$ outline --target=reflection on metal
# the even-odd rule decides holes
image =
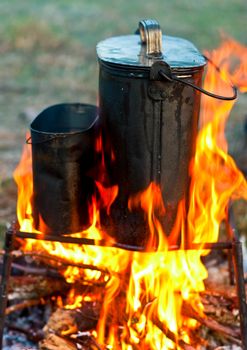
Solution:
[[[146,48],[146,54],[149,58],[150,56],[154,56],[158,58],[162,58],[162,34],[159,23],[155,20],[147,19],[148,20],[143,20],[139,22],[139,28],[142,44],[145,44]]]
[[[146,56],[146,45],[143,45],[140,39],[140,36],[136,34],[127,35],[112,37],[106,39],[98,43],[96,48],[99,60],[108,65],[121,66],[120,68],[132,70],[136,68],[141,75],[145,70],[147,71],[158,58],[154,55]],[[206,66],[206,60],[205,58],[190,41],[182,38],[162,35],[162,43],[161,47],[163,56],[158,59],[168,63],[173,69],[181,73],[187,69]]]

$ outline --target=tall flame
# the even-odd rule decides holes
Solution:
[[[236,101],[222,101],[202,96],[201,129],[197,138],[195,159],[191,165],[191,174],[192,180],[189,211],[188,218],[190,239],[194,242],[214,242],[218,240],[219,226],[222,221],[227,218],[227,208],[231,199],[236,199],[241,197],[247,199],[247,190],[246,181],[244,177],[239,171],[234,161],[231,156],[227,154],[227,142],[225,136],[225,125],[229,116],[230,112]],[[247,83],[247,48],[229,38],[216,50],[211,53],[206,53],[217,66],[221,67],[221,77],[224,77],[228,82],[228,87],[221,79],[219,74],[215,74],[215,68],[209,64],[207,75],[203,86],[210,91],[219,91],[223,94],[229,94],[229,81],[231,81],[238,87],[240,91],[246,91]],[[233,58],[238,59],[238,63],[230,74]]]
[[[23,231],[32,232],[33,228],[32,209],[31,201],[33,190],[32,169],[32,165],[31,148],[26,145],[23,150],[19,165],[16,168],[13,175],[16,183],[18,187],[17,212],[17,218],[21,228]],[[27,134],[27,139],[29,138],[29,134]]]
[[[247,184],[244,177],[237,168],[234,161],[227,153],[227,144],[224,132],[226,122],[235,101],[220,101],[202,95],[201,127],[197,139],[195,155],[190,164],[191,185],[190,190],[189,207],[186,211],[184,198],[179,203],[175,225],[170,236],[166,236],[159,218],[165,215],[165,208],[159,186],[152,182],[146,190],[129,198],[128,207],[130,211],[136,208],[142,209],[149,226],[150,233],[145,253],[125,251],[111,247],[87,246],[79,246],[54,242],[28,240],[23,249],[45,251],[66,261],[86,265],[93,265],[99,269],[93,270],[70,267],[63,272],[69,284],[79,280],[94,282],[102,279],[105,285],[99,321],[97,327],[97,341],[101,344],[118,350],[151,349],[178,349],[180,340],[190,344],[190,330],[197,326],[196,322],[183,315],[183,303],[189,303],[203,318],[203,307],[200,300],[199,292],[204,290],[204,280],[207,276],[207,271],[201,261],[201,256],[206,253],[203,249],[195,250],[186,250],[184,244],[212,242],[217,242],[221,222],[227,218],[227,209],[230,201],[241,197],[247,199]],[[214,67],[209,65],[204,88],[210,91],[218,91],[222,94],[231,94],[225,82],[232,81],[242,93],[247,91],[247,48],[229,38],[216,50],[207,54],[216,65],[221,67],[221,73],[215,71]],[[89,205],[91,225],[87,230],[73,235],[97,239],[109,238],[102,228],[100,222],[100,209],[104,209],[107,215],[110,215],[110,208],[118,194],[118,186],[109,186],[105,169],[105,162],[102,136],[96,141],[96,149],[101,159],[101,170],[96,184],[97,195],[93,196]],[[20,165],[16,169],[14,176],[18,186],[18,204],[17,215],[21,230],[40,233],[34,230],[32,219],[32,180],[30,147],[26,146]],[[77,295],[73,288],[69,296],[67,308],[80,307],[84,300],[91,300],[92,295]],[[181,249],[174,251],[170,249],[181,236]],[[114,161],[116,155],[111,151],[111,160]],[[157,247],[157,252],[152,252],[153,246]],[[104,273],[108,274],[107,279]]]

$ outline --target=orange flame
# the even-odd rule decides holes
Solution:
[[[110,208],[113,203],[115,200],[118,194],[118,186],[116,185],[112,186],[108,188],[104,187],[100,182],[96,181],[95,182],[97,187],[100,194],[101,202],[102,202],[101,206],[104,208],[106,208],[107,215],[110,215]]]
[[[141,346],[141,340],[144,336],[147,337],[146,342],[150,349],[165,348],[171,348],[171,340],[166,338],[165,334],[157,327],[157,320],[163,324],[164,328],[168,329],[174,336],[177,339],[182,336],[182,331],[186,326],[188,322],[186,318],[181,315],[181,309],[184,300],[189,301],[201,313],[202,306],[197,293],[204,290],[203,280],[207,277],[207,272],[200,260],[201,252],[181,250],[175,251],[169,251],[169,240],[163,230],[157,215],[161,214],[165,215],[163,203],[159,187],[155,184],[151,183],[147,190],[137,195],[130,199],[129,204],[129,208],[140,205],[146,214],[149,225],[150,233],[150,240],[147,247],[153,247],[153,243],[158,241],[158,248],[156,252],[152,253],[134,253],[132,259],[129,288],[127,294],[127,300],[126,313],[128,316],[127,328],[130,335],[130,343],[136,346]],[[177,222],[172,234],[177,236],[175,229],[183,230],[182,226]],[[179,212],[183,219],[183,207],[181,203]],[[123,349],[128,348],[127,344]]]
[[[191,165],[191,174],[192,180],[190,200],[190,205],[188,217],[190,240],[194,242],[214,242],[218,240],[219,226],[222,221],[227,218],[227,208],[230,201],[241,197],[247,199],[247,190],[246,181],[244,177],[240,172],[231,156],[227,154],[227,143],[224,132],[227,119],[232,108],[236,101],[221,101],[203,96],[202,101],[201,126],[201,130],[198,135],[197,139],[195,159]],[[246,91],[247,81],[247,48],[237,43],[230,38],[220,46],[218,50],[207,54],[216,65],[221,67],[221,75],[229,81],[232,80],[237,87],[242,91]],[[204,85],[207,90],[213,91],[216,89],[223,94],[229,94],[229,89],[214,72],[214,67],[209,65],[207,74]],[[239,63],[234,68],[232,73],[230,73],[231,61],[237,56]]]
[[[31,148],[26,145],[23,149],[23,151],[19,165],[16,168],[13,175],[18,188],[17,211],[17,216],[18,222],[20,226],[23,231],[32,232],[33,230],[32,208],[31,201],[33,190],[32,169],[32,165]],[[27,133],[26,138],[29,139],[29,133]]]
[[[197,138],[196,153],[190,164],[191,185],[190,190],[189,207],[186,212],[184,198],[179,203],[175,225],[169,237],[164,232],[160,219],[166,212],[159,186],[152,182],[146,190],[131,197],[128,204],[129,210],[141,209],[148,223],[150,234],[145,253],[131,252],[109,247],[89,246],[80,246],[51,242],[28,240],[24,248],[28,250],[43,250],[68,262],[98,266],[99,270],[83,269],[73,266],[65,269],[64,274],[69,283],[79,280],[94,282],[99,280],[104,282],[103,300],[96,335],[98,343],[119,350],[148,349],[172,349],[179,348],[179,340],[190,343],[189,330],[196,327],[196,322],[182,315],[182,304],[188,301],[198,313],[203,316],[203,309],[200,299],[199,292],[204,290],[204,280],[208,275],[200,257],[206,252],[202,250],[169,250],[181,237],[181,248],[190,243],[216,242],[218,238],[220,223],[227,218],[227,208],[230,201],[241,197],[247,199],[247,185],[243,175],[238,170],[233,159],[227,153],[227,144],[224,132],[226,121],[235,102],[220,101],[204,96],[202,96],[201,129]],[[97,194],[92,198],[89,210],[92,225],[86,230],[73,235],[77,237],[85,237],[97,239],[108,238],[107,233],[103,231],[100,222],[100,211],[102,207],[110,216],[110,208],[118,194],[118,186],[109,186],[105,169],[105,160],[102,135],[96,141],[96,151],[101,159],[101,171],[96,182]],[[217,50],[207,54],[215,64],[221,67],[221,77],[226,81],[231,80],[243,92],[247,92],[247,48],[228,38]],[[32,219],[32,178],[30,146],[26,146],[21,161],[14,174],[18,187],[17,215],[21,230],[40,233],[34,230]],[[209,65],[204,88],[210,91],[217,91],[222,94],[230,94],[227,84],[216,75],[213,67]],[[84,301],[91,300],[91,295],[77,295],[73,289],[68,298],[67,308],[80,307]],[[111,161],[115,159],[114,153],[110,149]],[[157,252],[152,252],[153,246],[157,247]],[[234,56],[234,65],[231,63]]]
[[[157,217],[165,215],[165,209],[160,188],[159,186],[152,182],[149,186],[144,192],[136,194],[136,195],[131,197],[128,202],[128,207],[130,211],[136,208],[140,207],[147,215],[147,220],[149,227],[150,232],[149,237],[148,243],[146,247],[146,251],[153,250],[151,249],[157,245],[157,240],[159,241],[159,245],[163,248],[165,243],[164,239],[166,236],[163,232],[162,226],[160,222]]]

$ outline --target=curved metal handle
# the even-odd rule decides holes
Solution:
[[[146,45],[146,53],[147,57],[152,57],[161,58],[162,56],[162,31],[161,31],[159,23],[155,20],[150,19],[146,19],[139,22],[139,28],[141,40],[142,44]]]
[[[42,144],[53,140],[57,138],[58,137],[60,136],[55,135],[53,136],[52,136],[46,139],[39,142],[32,142],[32,138],[30,135],[26,140],[26,144],[28,144],[28,145],[30,144],[32,145],[35,144],[33,145],[38,144]]]
[[[224,96],[216,94],[212,92],[210,92],[186,80],[180,78],[173,74],[170,67],[166,62],[162,62],[162,69],[160,65],[160,68],[158,72],[160,76],[168,80],[169,81],[174,81],[187,85],[200,92],[203,93],[208,96],[221,100],[229,101],[237,99],[237,95],[238,91],[236,86],[234,86],[230,81],[229,83],[233,91],[233,95],[231,96]],[[212,64],[213,64],[216,70],[220,73],[221,73],[220,68],[214,65],[213,62],[206,57],[205,58]]]

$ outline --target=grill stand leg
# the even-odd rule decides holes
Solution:
[[[238,234],[234,228],[233,220],[232,216],[232,210],[233,209],[229,208],[228,215],[228,217],[225,224],[226,224],[226,229],[228,240],[231,241],[238,239],[239,239]],[[228,263],[229,281],[230,285],[234,285],[235,284],[234,275],[233,256],[233,253],[231,248],[230,250],[229,248],[227,256],[228,258]]]
[[[8,293],[8,288],[10,273],[11,272],[12,254],[13,244],[15,235],[15,231],[13,230],[8,230],[6,233],[5,239],[5,243],[4,247],[5,253],[3,257],[3,266],[1,282],[0,289],[0,349],[2,349],[3,343],[4,324],[5,322],[5,313],[7,305]]]
[[[232,249],[233,261],[235,273],[237,293],[238,297],[240,316],[241,337],[242,339],[242,349],[247,350],[247,310],[246,297],[244,277],[243,261],[242,244],[240,241],[233,241],[232,245]]]
[[[228,266],[229,280],[229,284],[233,286],[235,284],[234,277],[234,272],[233,261],[233,257],[232,250],[229,249],[228,252]]]

